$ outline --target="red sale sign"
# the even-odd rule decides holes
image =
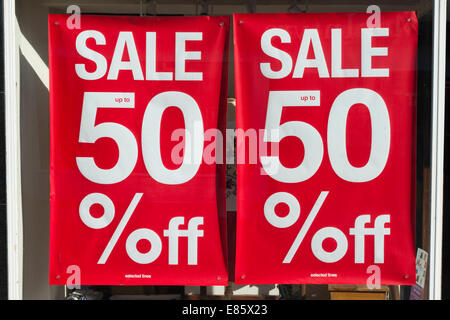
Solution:
[[[237,174],[238,193],[235,283],[243,284],[282,283],[366,284],[413,284],[415,280],[414,254],[415,178],[415,95],[417,36],[418,23],[414,12],[382,12],[380,26],[372,26],[367,22],[369,15],[362,13],[294,14],[234,14],[234,29],[237,112],[237,132],[247,139],[237,147],[237,155],[245,153],[245,162],[238,163]],[[254,157],[250,148],[252,137],[258,137],[258,155]]]
[[[67,23],[68,15],[49,15],[51,173],[50,284],[65,284],[78,276],[79,284],[88,285],[223,285],[227,283],[226,248],[224,228],[225,212],[225,185],[224,166],[213,161],[205,161],[205,152],[215,150],[214,135],[207,135],[209,128],[215,133],[225,129],[229,17],[168,17],[82,16],[79,30]]]

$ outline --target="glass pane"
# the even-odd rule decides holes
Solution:
[[[84,286],[79,290],[66,292],[62,286],[48,286],[50,205],[49,200],[50,189],[49,178],[50,148],[48,72],[46,68],[49,64],[48,14],[65,14],[69,5],[77,5],[81,10],[81,25],[85,14],[116,16],[194,16],[199,15],[230,16],[231,21],[233,13],[318,13],[365,12],[374,1],[357,1],[349,0],[329,1],[325,0],[297,1],[168,1],[161,2],[116,0],[112,1],[70,1],[62,0],[57,2],[16,0],[17,18],[23,38],[29,45],[23,45],[20,60],[20,84],[23,220],[24,231],[23,282],[25,299],[62,299],[67,294],[74,298],[84,296],[93,299],[119,299],[132,295],[147,298],[160,297],[185,299],[204,299],[214,297],[241,299],[249,296],[260,299],[329,299],[340,296],[349,299],[367,291],[367,298],[410,299],[411,286],[383,285],[380,291],[366,290],[365,285],[349,283],[347,287],[331,286],[327,283],[317,284],[299,284],[240,286],[232,282],[227,286]],[[415,196],[416,200],[415,227],[415,247],[429,253],[430,203],[430,147],[432,87],[431,83],[432,61],[432,1],[410,0],[388,0],[375,3],[381,11],[381,25],[383,25],[383,13],[395,11],[415,11],[418,20],[417,77],[416,92],[401,93],[417,100],[416,122],[416,141]],[[236,163],[227,163],[227,216],[228,228],[226,236],[228,240],[230,272],[234,273],[236,216]],[[227,129],[236,129],[235,54],[233,43],[234,30],[231,26],[229,38],[228,91],[228,110],[226,115]],[[428,270],[425,269],[423,298],[427,299]],[[448,281],[444,268],[444,284]],[[444,266],[448,257],[444,253]],[[448,295],[444,289],[444,296]]]

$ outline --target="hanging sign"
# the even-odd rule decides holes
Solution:
[[[215,133],[226,126],[227,65],[229,22],[228,17],[161,17],[81,16],[79,28],[69,28],[68,15],[49,15],[50,101],[50,198],[51,208],[50,231],[50,284],[65,284],[75,271],[79,272],[80,285],[227,285],[226,244],[221,221],[225,220],[225,170],[214,161],[205,161],[205,151],[215,149],[211,144],[214,135],[206,136],[210,128]]]
[[[234,29],[237,112],[237,135],[245,138],[237,143],[237,196],[236,283],[297,283],[366,284],[369,278],[378,277],[382,284],[414,284],[414,279],[415,109],[417,33],[418,25],[414,12],[382,12],[379,27],[368,22],[369,15],[364,13],[296,14],[234,14]]]

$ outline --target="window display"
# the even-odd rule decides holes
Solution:
[[[13,299],[193,299],[357,299],[440,299],[445,272],[442,268],[442,207],[446,205],[443,184],[446,1],[396,0],[371,2],[346,0],[274,1],[144,1],[50,1],[4,0],[6,169],[9,297]],[[416,266],[418,252],[427,256],[427,263]]]

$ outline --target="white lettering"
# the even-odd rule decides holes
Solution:
[[[201,60],[201,51],[186,51],[186,41],[202,41],[202,32],[176,32],[175,47],[175,54],[176,58],[175,63],[175,80],[193,80],[202,81],[203,77],[203,72],[185,72],[185,66],[186,60]]]
[[[141,67],[134,39],[132,32],[120,32],[118,38],[114,52],[110,68],[107,79],[110,80],[117,80],[119,71],[124,70],[132,70],[134,80],[144,80],[144,78]],[[124,61],[122,60],[125,48],[125,46],[127,47],[130,61]]]
[[[361,73],[362,77],[389,77],[389,68],[382,68],[376,69],[372,68],[372,57],[377,56],[388,56],[388,48],[384,47],[380,47],[372,48],[372,37],[389,36],[389,28],[362,28],[361,31]]]
[[[289,33],[283,29],[273,28],[265,31],[261,38],[261,48],[263,52],[267,55],[280,61],[281,63],[281,69],[278,71],[273,71],[270,63],[261,63],[260,68],[262,73],[266,78],[273,79],[280,79],[285,77],[291,73],[292,67],[292,60],[289,54],[277,48],[273,47],[271,41],[273,37],[279,37],[282,43],[290,43],[291,39]]]
[[[302,39],[298,55],[297,60],[293,74],[293,78],[303,78],[304,68],[317,68],[320,78],[328,78],[329,74],[321,43],[317,29],[305,29]],[[311,43],[314,53],[314,59],[308,59],[307,57],[310,47]]]
[[[87,48],[86,43],[88,38],[93,38],[96,42],[97,45],[105,45],[106,41],[104,36],[101,32],[93,30],[87,30],[82,32],[77,36],[76,43],[76,49],[79,54],[83,57],[92,61],[96,63],[96,70],[93,72],[87,72],[85,64],[75,64],[76,73],[81,79],[88,80],[95,80],[99,79],[105,75],[107,68],[107,62],[105,57],[99,53],[91,49]]]

